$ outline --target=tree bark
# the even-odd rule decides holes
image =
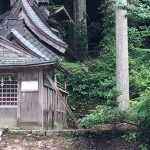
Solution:
[[[81,23],[82,20],[83,22],[85,25],[86,26],[87,26],[86,15],[86,0],[74,0],[74,19],[75,23],[78,23],[76,24]]]
[[[121,9],[116,6],[116,62],[117,80],[117,89],[122,92],[120,96],[118,98],[119,108],[123,110],[127,109],[129,106],[129,72],[128,55],[128,28],[127,17],[125,16],[127,13],[127,11]],[[126,4],[127,2],[127,0],[122,0],[122,2]]]
[[[9,10],[10,8],[10,1],[8,0],[0,0],[0,14],[1,14]]]
[[[86,0],[74,0],[74,8],[73,6],[74,10],[74,20],[76,27],[80,27],[81,32],[79,33],[85,33],[81,35],[83,36],[82,37],[83,41],[79,41],[85,44],[84,45],[85,54],[88,55],[88,48],[87,33],[87,16],[86,12],[87,14],[86,9]],[[78,45],[77,48],[79,49]],[[75,42],[76,44],[76,41]]]

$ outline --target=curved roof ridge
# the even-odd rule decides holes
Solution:
[[[24,8],[27,14],[36,26],[43,32],[45,32],[43,33],[49,36],[49,37],[55,41],[60,43],[61,44],[62,44],[67,47],[67,44],[64,42],[57,36],[51,31],[52,30],[48,28],[41,20],[30,5],[28,1],[29,0],[21,0]]]
[[[32,55],[25,51],[20,47],[19,47],[12,42],[7,39],[4,37],[0,35],[0,41],[4,42],[8,45],[15,49],[17,51],[19,51],[31,56],[32,56]]]
[[[24,54],[21,53],[22,49],[21,49],[13,44],[13,43],[2,36],[0,34],[0,44],[2,47],[1,49],[0,47],[0,52],[2,49],[2,55],[0,55],[0,68],[5,68],[9,67],[8,68],[13,66],[13,67],[17,66],[16,67],[22,66],[26,67],[27,66],[35,66],[44,65],[48,65],[56,63],[57,62],[52,59],[53,60],[47,60],[41,57],[36,57],[32,55],[28,55],[28,53],[24,55]],[[3,48],[4,46],[6,51],[7,49],[7,53],[4,53],[5,55],[3,56]],[[4,45],[3,43],[4,41]]]
[[[18,40],[20,41],[33,52],[39,56],[43,58],[48,61],[50,60],[47,56],[40,51],[35,47],[27,40],[16,30],[15,29],[11,29],[11,31],[16,37],[16,38],[20,39]]]

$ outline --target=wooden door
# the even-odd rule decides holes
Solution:
[[[39,87],[39,73],[37,70],[31,69],[33,70],[23,70],[20,74],[20,107],[20,123],[21,127],[32,128],[40,126],[41,114],[41,107],[42,107],[39,101],[39,88],[38,86],[38,90],[33,91],[31,90],[22,90],[23,82],[29,84],[31,82],[37,82]],[[30,86],[29,89],[31,89]]]

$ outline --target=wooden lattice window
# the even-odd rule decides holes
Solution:
[[[17,80],[17,76],[15,75],[0,75],[0,106],[16,106],[17,104],[17,85],[18,81]]]

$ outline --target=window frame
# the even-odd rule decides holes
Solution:
[[[18,104],[18,78],[17,74],[7,74],[3,73],[5,74],[0,74],[0,104],[0,108],[16,108]],[[5,85],[1,85],[2,83]]]

